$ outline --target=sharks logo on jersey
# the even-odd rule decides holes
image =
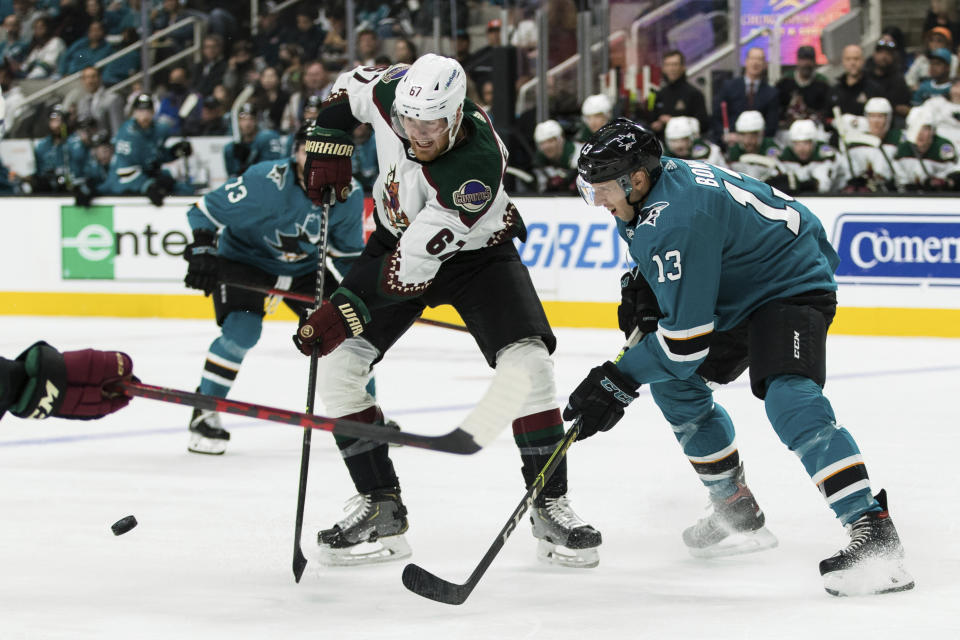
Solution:
[[[401,209],[399,198],[399,184],[396,180],[396,168],[395,166],[390,169],[384,182],[384,192],[381,198],[381,204],[386,215],[391,225],[396,229],[402,231],[406,229],[410,224],[409,220]]]
[[[287,163],[275,164],[266,177],[275,183],[278,190],[283,190],[289,166]]]
[[[655,227],[658,218],[666,207],[669,206],[669,202],[663,201],[657,202],[642,208],[640,213],[641,217],[639,224],[642,225],[647,224]]]
[[[274,233],[275,242],[264,235],[263,241],[270,247],[277,252],[276,258],[282,262],[289,263],[298,262],[305,259],[313,253],[313,248],[319,242],[321,219],[316,213],[309,213],[302,224],[297,224],[295,228],[296,234],[286,234],[277,229]]]

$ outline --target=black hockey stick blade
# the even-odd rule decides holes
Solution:
[[[449,582],[415,564],[407,564],[402,573],[402,582],[407,589],[421,596],[444,604],[459,605],[466,601],[477,583],[469,580],[462,585]]]
[[[299,541],[295,545],[292,567],[296,583],[299,583],[308,563],[307,559],[303,553]]]

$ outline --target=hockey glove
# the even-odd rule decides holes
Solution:
[[[170,147],[170,151],[175,158],[180,158],[192,156],[192,146],[190,142],[186,140],[179,141]]]
[[[663,317],[654,293],[642,275],[635,269],[623,274],[621,278],[621,302],[617,310],[619,327],[628,339],[634,328],[639,326],[640,331],[644,334],[657,332],[658,320]]]
[[[623,417],[626,406],[638,397],[637,391],[638,385],[627,378],[614,363],[607,361],[600,366],[593,368],[588,375],[571,394],[562,415],[564,420],[572,420],[580,416],[580,430],[577,440],[583,440],[593,435],[598,431],[608,431]]]
[[[27,379],[19,399],[9,410],[18,417],[39,419],[54,416],[71,419],[95,419],[116,411],[129,403],[130,398],[124,395],[106,395],[102,388],[105,384],[132,378],[132,360],[127,354],[115,351],[101,351],[90,349],[60,353],[47,343],[39,341],[18,356],[17,361],[23,363]]]
[[[235,143],[232,148],[232,154],[235,159],[242,164],[246,162],[250,155],[251,149],[249,145],[245,143]]]
[[[324,300],[321,306],[301,322],[297,333],[293,338],[295,344],[304,355],[311,355],[315,342],[319,348],[319,354],[323,356],[328,355],[348,337],[359,336],[370,321],[369,312],[363,302],[348,290],[341,288],[335,291],[328,300]]]
[[[187,287],[202,290],[208,297],[218,285],[218,261],[213,232],[202,229],[194,230],[194,241],[186,246],[184,253],[184,259],[188,261],[188,269],[184,281]]]
[[[92,191],[86,182],[83,182],[74,187],[73,191],[75,198],[75,205],[78,207],[87,208],[91,205],[93,197]]]
[[[314,204],[320,206],[328,203],[323,195],[327,188],[331,188],[337,200],[344,203],[352,190],[352,158],[354,146],[351,136],[339,130],[313,126],[308,130],[305,145],[306,155],[305,180],[307,195]]]

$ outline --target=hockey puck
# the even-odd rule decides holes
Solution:
[[[118,536],[126,533],[138,525],[138,523],[134,515],[130,515],[119,520],[112,525],[111,529],[114,535]]]

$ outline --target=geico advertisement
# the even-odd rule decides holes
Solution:
[[[843,213],[836,219],[833,241],[841,260],[836,272],[838,282],[884,283],[920,283],[960,285],[960,215],[861,214]]]
[[[102,280],[181,281],[187,268],[182,258],[185,246],[190,242],[191,236],[186,218],[186,208],[165,207],[161,210],[149,204],[96,206],[86,208],[64,205],[59,206],[62,279],[67,280]]]

